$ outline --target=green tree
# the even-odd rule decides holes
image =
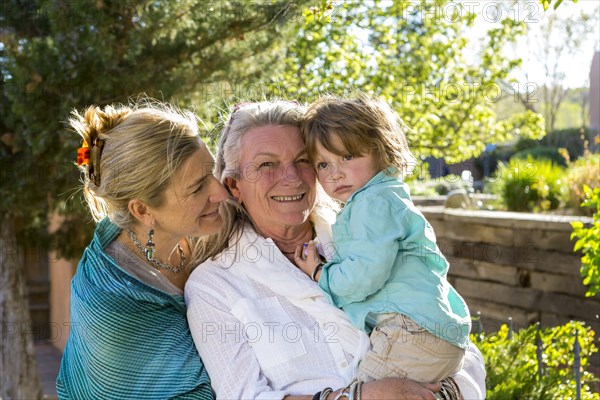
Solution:
[[[580,89],[573,89],[566,87],[564,82],[570,67],[563,61],[583,54],[589,54],[590,60],[599,43],[595,35],[598,23],[598,8],[588,13],[570,2],[564,3],[562,9],[570,7],[578,11],[566,16],[559,11],[555,12],[536,13],[534,23],[529,23],[525,42],[529,44],[529,50],[524,60],[526,65],[533,61],[532,67],[524,68],[518,82],[506,83],[507,87],[516,87],[522,89],[515,92],[515,97],[525,109],[541,113],[545,120],[545,127],[548,132],[556,129],[586,126],[587,116],[587,95],[589,84],[589,77],[584,84],[583,96]],[[535,70],[541,71],[542,80],[533,81],[532,76]],[[515,109],[515,105],[507,103],[503,105]],[[563,1],[556,1],[554,9]],[[575,117],[576,113],[580,114],[581,118]],[[572,101],[573,93],[577,99]]]
[[[583,283],[589,287],[586,296],[590,297],[600,293],[600,244],[597,239],[600,238],[600,187],[592,188],[584,184],[585,201],[581,205],[593,209],[593,221],[588,228],[581,221],[572,222],[573,232],[571,235],[571,239],[577,238],[573,251],[581,251],[582,255],[581,262],[582,262],[581,273],[583,279]]]
[[[349,90],[358,90],[381,96],[390,102],[412,131],[408,136],[411,149],[418,155],[443,157],[450,163],[479,155],[487,143],[501,143],[516,135],[539,138],[545,134],[541,115],[527,111],[500,122],[491,107],[502,95],[501,81],[506,79],[510,70],[519,64],[519,60],[510,60],[502,55],[502,48],[524,32],[524,24],[509,17],[500,21],[494,29],[490,29],[481,46],[478,62],[468,63],[465,57],[466,49],[473,42],[471,30],[476,10],[470,10],[462,4],[443,0],[416,2],[407,0],[333,3],[327,0],[323,0],[305,13],[306,23],[289,49],[286,60],[288,67],[283,75],[273,78],[293,84],[291,88],[299,98],[309,100],[326,92],[343,93]]]
[[[0,166],[1,252],[18,251],[23,246],[56,247],[64,255],[75,258],[88,241],[93,227],[82,206],[81,196],[74,192],[79,177],[73,164],[79,142],[76,135],[67,131],[64,122],[73,108],[81,109],[88,105],[124,102],[142,92],[184,106],[196,105],[198,114],[208,122],[218,113],[218,107],[237,96],[232,87],[248,85],[275,71],[278,59],[285,51],[286,40],[301,20],[299,16],[306,1],[286,1],[124,0],[83,0],[75,2],[44,0],[5,0],[0,3]],[[0,293],[0,307],[3,327],[28,324],[23,287],[23,266],[3,253],[0,259],[3,271]],[[3,357],[0,361],[3,379],[0,394],[4,398],[36,398],[40,392],[31,371],[19,367],[25,364]],[[31,359],[31,342],[22,335],[11,333],[9,338],[15,345],[14,356],[24,360]],[[49,215],[54,213],[68,215],[55,238],[51,239],[47,231]]]
[[[541,3],[544,9],[544,10],[548,10],[552,5],[553,9],[557,9],[563,2],[565,0],[540,0],[540,5]],[[577,3],[578,0],[570,0],[574,3]]]
[[[544,69],[545,82],[541,88],[542,101],[541,109],[545,118],[547,132],[555,129],[558,115],[564,100],[569,96],[571,90],[563,85],[566,72],[560,61],[574,56],[581,51],[593,36],[598,21],[592,14],[598,14],[598,8],[595,13],[589,14],[582,11],[575,15],[568,17],[563,17],[560,13],[544,16],[542,22],[538,27],[537,35],[533,35],[536,45],[533,54]]]

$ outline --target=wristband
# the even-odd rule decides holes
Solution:
[[[323,268],[324,263],[322,262],[316,266],[311,275],[311,277],[313,281],[317,281],[316,276],[319,271]]]
[[[326,400],[329,394],[333,393],[333,390],[329,387],[328,387],[322,390],[324,391],[321,392],[320,399],[318,400]]]

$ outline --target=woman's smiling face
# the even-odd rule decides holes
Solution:
[[[175,237],[190,236],[202,236],[216,233],[221,228],[222,220],[219,211],[220,202],[225,200],[228,196],[224,186],[213,176],[214,161],[206,146],[202,143],[197,151],[180,166],[179,170],[174,173],[172,183],[165,192],[165,200],[162,205],[153,209],[155,227],[164,231]]]
[[[315,204],[316,192],[316,174],[313,166],[309,163],[300,131],[296,126],[265,126],[252,129],[244,133],[240,141],[240,162],[239,169],[240,175],[231,191],[235,198],[243,204],[259,230],[271,229],[276,226],[291,227],[300,225],[306,221]]]

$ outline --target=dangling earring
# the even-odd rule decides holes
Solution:
[[[151,227],[148,234],[149,238],[145,246],[145,252],[144,250],[146,257],[150,262],[154,259],[155,251],[155,244],[153,241],[154,233],[154,229],[152,228]]]

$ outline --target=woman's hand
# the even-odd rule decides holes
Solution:
[[[368,382],[362,384],[361,399],[368,400],[437,400],[434,393],[441,389],[441,383],[429,384],[431,383],[420,383],[406,379],[396,378],[387,378]],[[309,400],[312,396],[301,396],[289,395],[284,398],[286,400]],[[327,400],[332,400],[344,389],[339,389],[327,395]]]
[[[441,383],[419,383],[408,379],[392,378],[388,378],[364,383],[362,386],[361,398],[366,400],[371,399],[386,399],[427,400],[436,400],[434,393],[441,389]]]

